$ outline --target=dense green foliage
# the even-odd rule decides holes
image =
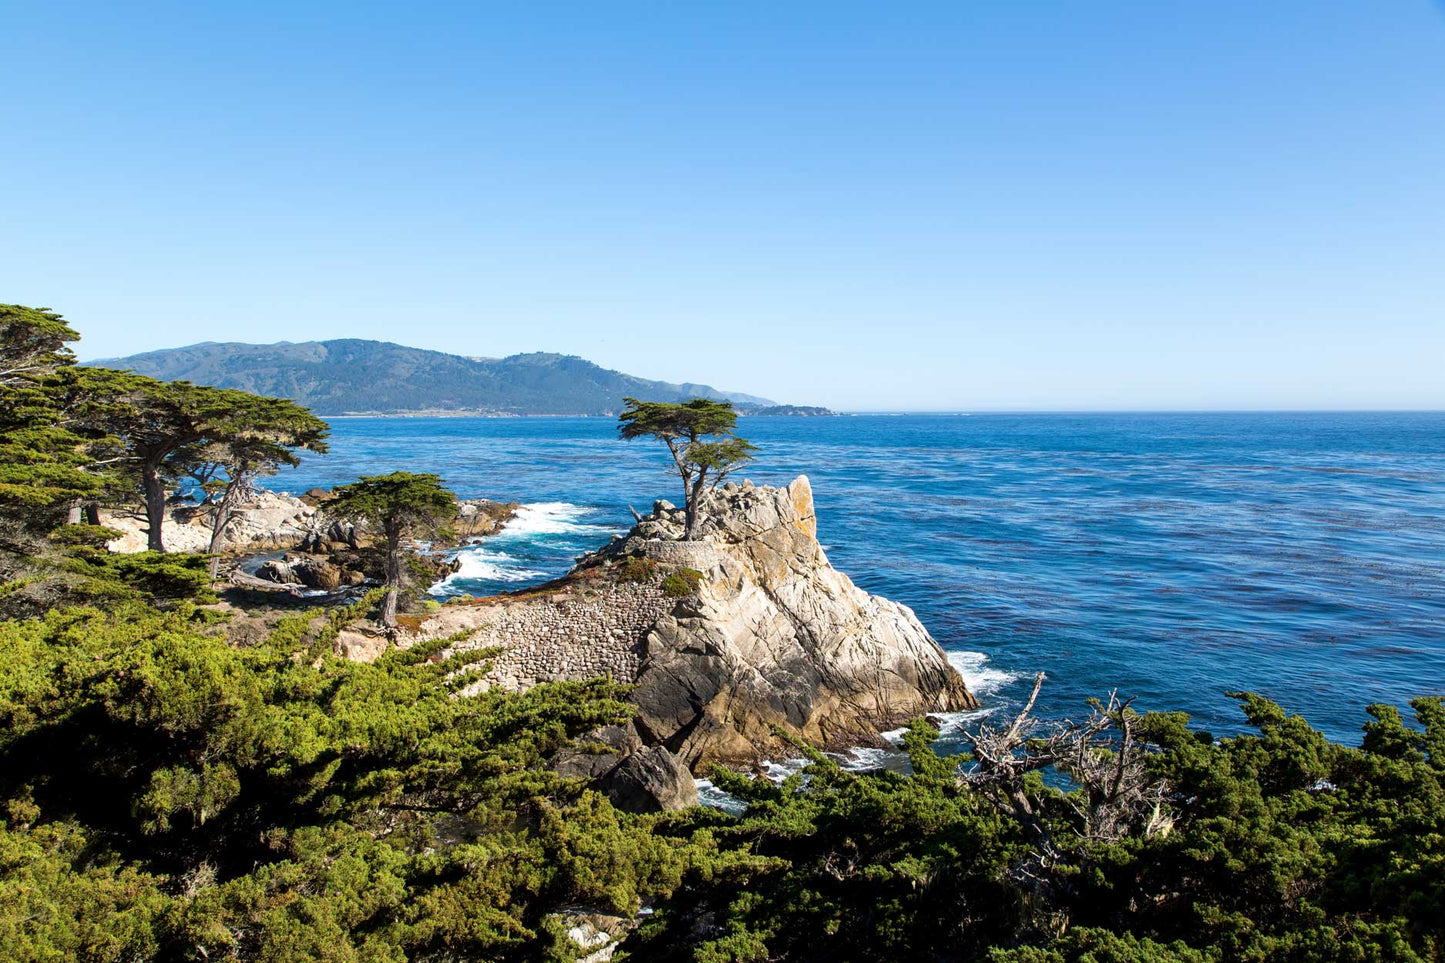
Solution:
[[[1420,728],[1406,726],[1394,708],[1375,705],[1362,749],[1334,745],[1296,716],[1257,696],[1240,696],[1255,733],[1217,741],[1189,729],[1182,713],[1152,714],[1137,719],[1151,776],[1168,784],[1166,831],[1107,840],[1084,835],[1079,793],[1048,787],[1034,775],[1025,790],[1049,828],[1058,853],[1042,858],[1038,841],[957,776],[960,760],[937,758],[928,742],[937,732],[917,723],[907,737],[916,774],[850,774],[817,754],[808,770],[778,785],[718,773],[719,783],[751,804],[737,822],[695,816],[687,831],[706,824],[722,852],[747,855],[726,874],[695,874],[635,937],[637,958],[656,960],[988,960],[994,963],[1064,963],[1068,961],[1413,961],[1445,958],[1445,708],[1438,697],[1414,702]]]
[[[0,304],[0,612],[34,614],[49,605],[120,598],[181,599],[205,591],[206,576],[193,560],[168,561],[145,556],[114,558],[104,551],[106,532],[97,525],[99,502],[143,504],[149,523],[149,546],[154,554],[163,554],[162,529],[169,489],[183,475],[203,476],[222,497],[214,508],[213,550],[220,546],[232,506],[256,477],[297,460],[296,450],[324,451],[328,425],[291,401],[177,382],[163,382],[129,372],[76,365],[66,343],[79,337],[54,311]]]
[[[523,695],[454,696],[476,676],[477,654],[437,659],[445,639],[361,665],[332,656],[327,636],[288,625],[266,645],[239,651],[205,630],[207,615],[189,607],[166,613],[132,607],[112,612],[78,608],[0,627],[0,792],[5,808],[0,847],[0,940],[17,959],[250,958],[275,959],[505,958],[548,941],[540,927],[543,908],[579,899],[631,912],[638,894],[673,884],[680,870],[679,844],[654,837],[542,763],[573,737],[628,714],[607,682],[543,685]]]
[[[149,525],[149,549],[164,552],[162,533],[168,489],[179,479],[192,473],[198,463],[225,466],[244,472],[294,460],[290,449],[325,450],[326,423],[290,401],[183,382],[163,382],[138,374],[102,368],[76,369],[77,391],[88,400],[86,421],[108,440],[104,460],[114,472],[122,472],[143,497]]]
[[[68,414],[59,385],[75,361],[65,344],[80,337],[56,312],[0,303],[0,439],[0,512],[12,517],[21,512],[36,512],[71,499],[98,494],[103,486],[95,473],[87,470],[90,460],[83,450],[86,439],[67,425]]]
[[[697,396],[771,405],[766,399],[721,391],[706,385],[651,381],[604,368],[580,358],[550,353],[523,354],[501,359],[478,359],[357,338],[327,341],[266,345],[205,343],[100,362],[167,380],[178,379],[291,399],[324,415],[365,412],[390,413],[430,410],[535,415],[615,415],[624,395],[673,402]]]

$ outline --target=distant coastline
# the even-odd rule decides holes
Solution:
[[[762,396],[719,389],[704,383],[656,381],[604,368],[577,356],[536,352],[500,358],[463,356],[362,339],[339,339],[315,342],[260,344],[209,342],[122,357],[96,360],[85,364],[123,369],[163,380],[185,380],[200,385],[240,390],[295,401],[323,417],[419,417],[616,416],[628,398],[672,403],[698,397],[730,402],[743,414],[811,416],[833,414],[826,408],[780,404]]]

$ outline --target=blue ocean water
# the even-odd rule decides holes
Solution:
[[[740,432],[761,446],[761,458],[746,475],[760,483],[785,483],[801,473],[813,480],[820,536],[833,563],[863,587],[911,605],[988,705],[1005,708],[1024,696],[1035,670],[1048,673],[1040,711],[1058,717],[1086,714],[1085,699],[1117,689],[1149,709],[1184,709],[1217,734],[1239,730],[1244,720],[1225,692],[1247,688],[1268,695],[1338,739],[1357,743],[1366,703],[1445,693],[1445,414],[1440,413],[919,415],[742,419]],[[461,494],[524,502],[523,516],[502,534],[463,554],[464,569],[436,592],[486,594],[541,582],[567,570],[575,556],[629,527],[629,503],[645,512],[655,497],[681,502],[680,484],[665,472],[665,453],[649,444],[618,442],[609,419],[335,419],[331,453],[272,479],[272,487],[293,491],[398,469],[438,472]]]

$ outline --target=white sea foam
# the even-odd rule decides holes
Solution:
[[[949,662],[957,670],[964,680],[970,692],[977,697],[989,695],[1019,678],[1019,674],[991,667],[987,664],[990,660],[984,653],[968,651],[948,651],[946,655]]]
[[[465,580],[490,580],[510,582],[518,582],[547,576],[546,572],[525,567],[514,557],[503,551],[480,547],[476,547],[463,550],[456,556],[461,568],[448,579]]]
[[[987,665],[989,658],[984,653],[967,651],[946,651],[948,662],[959,672],[971,694],[980,698],[991,695],[1020,677],[1018,673],[997,669]],[[978,709],[952,712],[938,712],[928,714],[936,722],[942,739],[954,735],[972,723],[997,711],[997,704]],[[897,746],[902,746],[902,737],[907,729],[900,728],[880,733],[884,739]]]
[[[777,762],[773,761],[766,761],[761,764],[762,773],[773,782],[780,783],[787,778],[800,772],[809,764],[809,760],[800,757]]]
[[[587,521],[596,509],[565,502],[539,502],[522,505],[501,532],[459,550],[455,556],[460,565],[459,570],[431,587],[430,594],[445,597],[466,583],[481,581],[516,583],[535,581],[561,575],[566,568],[552,571],[532,567],[537,562],[517,557],[535,554],[526,550],[528,546],[548,545],[548,554],[561,549],[568,552],[594,547],[618,530],[613,526]]]
[[[594,509],[565,502],[541,502],[522,505],[500,533],[492,537],[492,541],[523,542],[545,535],[574,535],[594,537],[604,537],[621,530],[613,526],[584,521],[586,517],[594,513]]]
[[[839,765],[846,771],[861,772],[896,768],[897,753],[886,749],[867,747],[855,747],[848,750],[846,754],[838,758]]]
[[[720,809],[733,815],[740,815],[746,808],[745,802],[715,786],[710,779],[700,778],[695,780],[700,804],[712,808]]]

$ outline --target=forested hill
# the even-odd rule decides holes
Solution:
[[[745,394],[720,391],[708,385],[651,381],[601,367],[579,357],[548,353],[522,354],[500,359],[472,358],[371,340],[342,339],[328,341],[261,345],[241,343],[205,343],[88,363],[129,370],[164,380],[179,380],[293,399],[320,414],[444,412],[529,415],[616,415],[625,396],[655,401],[675,401],[697,396],[731,400],[743,406],[770,406],[772,401]]]

